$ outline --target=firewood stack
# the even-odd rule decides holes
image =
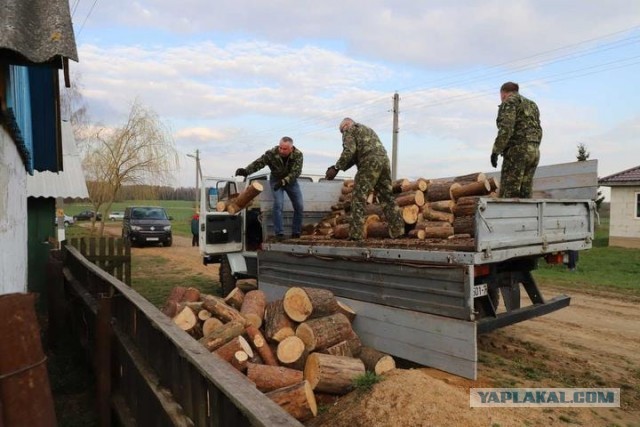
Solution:
[[[392,189],[404,220],[407,237],[419,239],[450,239],[475,237],[474,219],[478,198],[482,196],[497,197],[498,183],[494,178],[487,179],[484,173],[478,172],[456,177],[451,180],[431,180],[420,178],[414,181],[399,179],[393,183]],[[332,206],[331,212],[304,234],[316,236],[330,236],[337,239],[347,239],[349,234],[348,216],[351,205],[351,194],[353,190],[353,180],[346,180],[343,185],[338,203]],[[365,208],[366,217],[363,233],[365,238],[389,238],[388,226],[382,209],[373,194],[369,196],[369,202]]]
[[[331,291],[322,289],[293,287],[288,290],[282,299],[267,303],[264,292],[257,289],[245,293],[237,287],[225,298],[202,294],[195,288],[175,287],[171,292],[163,309],[176,325],[197,339],[206,349],[224,359],[254,383],[256,387],[298,420],[303,421],[317,415],[316,395],[323,399],[328,394],[339,396],[347,393],[353,388],[353,379],[369,370],[379,375],[395,368],[395,361],[391,356],[362,345],[351,325],[356,314],[351,308],[337,300]]]

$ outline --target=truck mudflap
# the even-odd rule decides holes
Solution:
[[[550,313],[563,308],[569,306],[571,297],[564,295],[559,295],[545,302],[539,303],[524,307],[517,308],[507,312],[498,314],[494,317],[486,317],[477,321],[477,333],[484,333],[492,331],[496,329]]]

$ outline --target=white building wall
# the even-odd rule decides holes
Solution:
[[[640,192],[640,186],[634,187],[612,187],[611,192],[610,236],[629,238],[640,238],[640,218],[635,218],[636,202],[636,193]]]
[[[27,234],[28,230],[27,213],[26,180],[27,173],[14,142],[4,129],[0,127],[0,294],[19,292],[27,292]]]

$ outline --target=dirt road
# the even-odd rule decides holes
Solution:
[[[307,425],[356,426],[447,426],[451,425],[480,426],[562,425],[573,424],[589,426],[640,426],[640,299],[626,297],[613,293],[580,292],[548,286],[541,289],[547,298],[563,293],[572,297],[570,306],[557,312],[495,331],[479,337],[479,380],[471,381],[429,368],[398,369],[390,373],[368,393],[352,393],[335,402],[321,404],[321,414]],[[469,408],[469,387],[615,387],[621,389],[622,408]],[[204,268],[189,238],[176,236],[172,248],[143,248],[145,255],[152,253],[175,263],[212,274],[212,266]],[[133,248],[134,258],[141,249]]]

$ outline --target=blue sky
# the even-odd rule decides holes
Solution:
[[[336,126],[347,115],[375,129],[391,154],[393,92],[400,94],[398,177],[434,178],[490,170],[489,157],[496,131],[495,122],[501,84],[510,80],[520,83],[520,93],[539,103],[544,134],[541,149],[541,165],[574,161],[578,144],[583,142],[599,165],[600,177],[640,165],[640,3],[636,0],[513,0],[459,0],[277,1],[249,0],[221,1],[187,0],[70,0],[80,62],[72,64],[93,121],[115,127],[123,122],[134,98],[155,110],[172,131],[181,164],[171,185],[195,186],[195,162],[185,155],[200,150],[204,175],[230,176],[236,168],[245,166],[288,134],[305,155],[305,172],[321,173],[338,159],[342,142]]]

